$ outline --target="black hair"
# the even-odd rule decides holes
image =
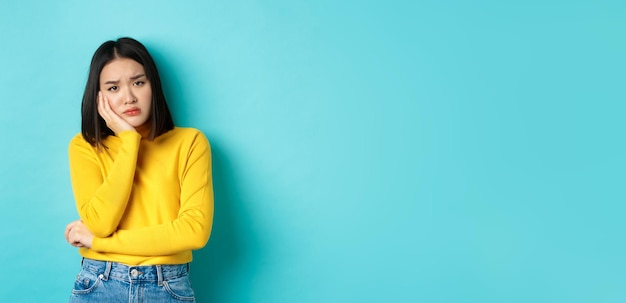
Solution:
[[[150,132],[148,135],[148,140],[152,140],[162,134],[174,129],[174,123],[165,98],[156,65],[153,59],[145,47],[145,46],[136,40],[128,37],[124,37],[114,41],[106,41],[96,50],[91,61],[89,73],[83,97],[81,109],[82,117],[82,134],[84,139],[92,145],[99,148],[103,146],[102,141],[110,135],[114,135],[114,132],[106,126],[104,119],[99,115],[97,107],[97,97],[100,90],[100,75],[103,68],[109,63],[115,59],[124,58],[132,59],[143,66],[147,77],[150,82],[152,91],[152,103],[150,116],[147,123],[150,123]]]

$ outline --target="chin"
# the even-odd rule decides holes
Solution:
[[[140,127],[146,124],[148,122],[147,118],[146,120],[138,120],[132,119],[134,120],[127,120],[126,122],[135,128]]]

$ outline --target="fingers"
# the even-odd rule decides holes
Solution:
[[[75,247],[89,247],[90,249],[93,239],[93,235],[81,220],[76,221],[72,222],[66,227],[66,241],[71,245]]]
[[[67,242],[69,243],[69,236],[70,232],[77,222],[80,222],[80,220],[76,220],[78,221],[74,221],[68,224],[66,227],[64,235]]]
[[[76,229],[78,228],[72,228],[69,233],[68,236],[67,242],[71,245],[76,247],[80,247],[77,245],[81,245],[80,238],[80,234],[79,230]]]
[[[110,104],[110,100],[100,92],[101,93],[99,93],[101,97],[103,102],[102,102],[104,110],[109,116],[114,115],[116,115],[113,111]]]
[[[103,97],[101,92],[99,92],[97,98],[97,106],[99,114],[104,118],[105,113],[106,114],[104,111],[104,106]]]
[[[82,221],[81,220],[77,220],[70,223],[66,226],[64,235],[67,243],[75,247],[84,247],[80,240],[81,234],[81,230],[86,227]]]
[[[108,128],[112,130],[115,134],[119,134],[121,132],[127,130],[134,130],[136,129],[132,126],[115,112],[112,108],[109,98],[100,91],[98,94],[97,103],[98,112],[105,121]]]
[[[105,120],[106,124],[110,127],[111,116],[110,109],[110,105],[107,98],[106,100],[101,91],[100,93],[99,91],[97,101],[98,112],[103,119]]]
[[[107,112],[105,111],[104,104],[105,103],[101,92],[98,93],[97,102],[97,107],[99,115],[104,119],[108,127],[109,123],[109,116]]]

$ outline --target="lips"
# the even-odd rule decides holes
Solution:
[[[142,111],[138,108],[131,108],[123,112],[126,115],[131,116],[135,116],[140,114],[141,112]]]

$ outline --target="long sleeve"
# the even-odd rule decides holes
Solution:
[[[127,131],[119,134],[119,145],[115,149],[116,153],[110,166],[105,165],[106,161],[102,161],[101,157],[108,157],[109,153],[99,152],[80,136],[74,137],[69,146],[70,175],[77,209],[81,219],[93,234],[97,237],[106,237],[110,235],[116,230],[123,215],[128,202],[132,187],[136,164],[139,145],[141,137],[137,132]]]
[[[110,253],[139,256],[158,256],[171,255],[182,252],[202,248],[207,242],[211,231],[213,218],[213,192],[211,170],[211,152],[209,142],[202,133],[196,132],[189,148],[180,148],[181,158],[179,171],[180,193],[180,201],[173,201],[173,205],[179,205],[177,217],[170,221],[155,225],[129,229],[119,229],[108,237],[98,236],[93,239],[92,250],[102,253]]]

